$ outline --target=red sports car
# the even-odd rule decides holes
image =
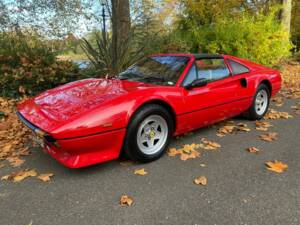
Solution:
[[[278,92],[281,86],[281,77],[278,71],[257,64],[246,60],[227,55],[207,54],[160,54],[146,57],[115,77],[108,79],[87,79],[73,82],[50,90],[22,103],[18,107],[18,115],[25,125],[32,129],[37,139],[47,152],[64,165],[71,168],[77,168],[99,163],[118,158],[121,152],[131,159],[143,162],[147,162],[160,158],[166,149],[171,137],[241,114],[253,120],[261,119],[267,112],[271,96]]]

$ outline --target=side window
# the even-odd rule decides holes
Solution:
[[[185,77],[185,78],[183,82],[183,86],[185,86],[193,82],[193,81],[197,79],[197,72],[195,64],[190,68],[190,69],[186,76]]]
[[[197,60],[196,63],[198,70],[198,77],[201,78],[205,78],[210,82],[222,79],[228,77],[230,74],[230,72],[226,65],[224,61],[224,59],[200,59],[202,60]]]
[[[249,69],[241,64],[232,60],[228,60],[229,63],[232,69],[233,75],[240,75],[238,74],[248,73],[249,71]]]

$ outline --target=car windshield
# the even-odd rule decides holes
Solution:
[[[148,57],[142,60],[130,67],[125,71],[119,74],[116,78],[123,80],[128,80],[137,81],[155,84],[171,86],[175,85],[179,77],[180,76],[189,60],[189,57],[177,56],[151,56],[153,57]]]

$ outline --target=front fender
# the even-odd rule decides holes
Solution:
[[[174,87],[175,88],[171,88],[167,91],[159,90],[159,92],[143,94],[138,96],[133,103],[133,105],[128,109],[126,119],[126,126],[127,126],[137,110],[147,104],[152,103],[156,103],[166,105],[171,109],[175,117],[178,114],[184,109],[184,103],[183,98],[180,92]]]
[[[118,104],[114,104],[104,105],[83,115],[80,115],[75,119],[63,125],[51,132],[51,134],[54,138],[59,139],[75,138],[89,136],[121,129],[126,127],[126,120],[128,108],[132,108],[132,101],[125,101],[127,102],[122,102]]]

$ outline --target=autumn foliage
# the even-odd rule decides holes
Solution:
[[[17,35],[13,33],[0,34],[0,92],[0,96],[15,97],[25,95],[31,95],[36,94],[44,90],[49,89],[68,82],[81,78],[77,67],[70,62],[65,61],[63,62],[56,59],[55,54],[40,38],[34,35]]]
[[[17,167],[22,165],[24,163],[24,159],[21,159],[25,156],[27,156],[30,154],[28,146],[27,146],[30,135],[30,131],[17,119],[15,112],[15,108],[16,100],[8,100],[0,98],[0,156],[0,167],[8,164],[13,167]],[[3,162],[4,160],[8,162],[5,165]]]

